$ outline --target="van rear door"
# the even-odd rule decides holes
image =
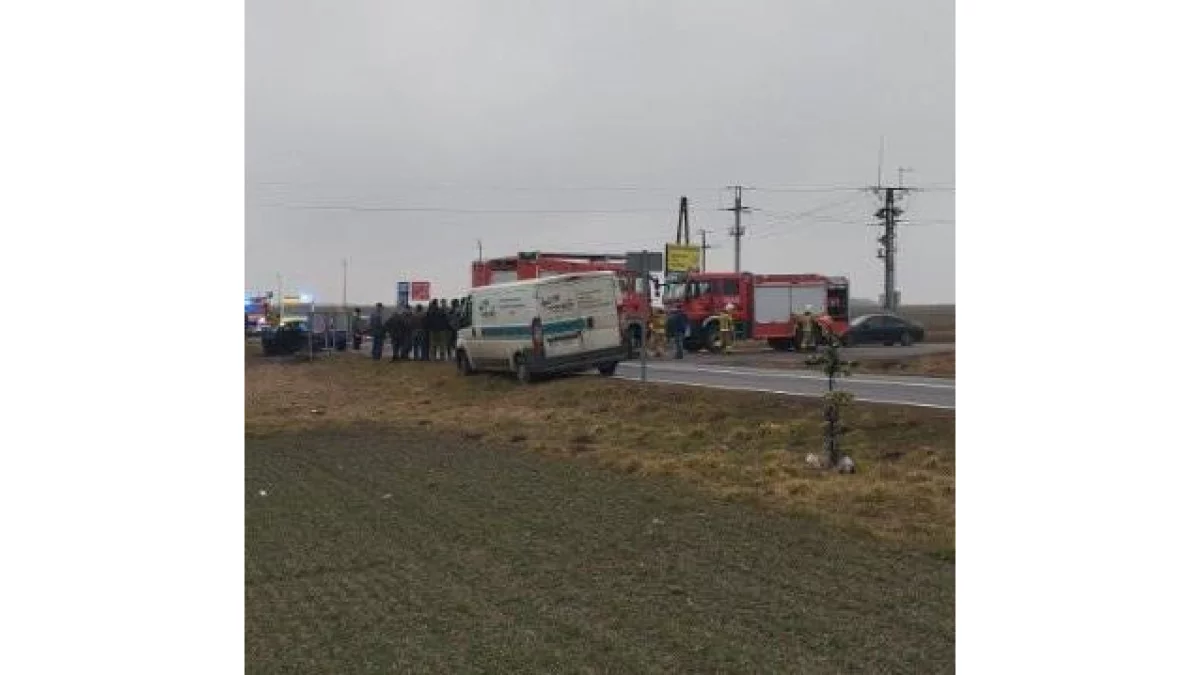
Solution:
[[[618,348],[622,345],[618,304],[621,299],[619,283],[615,277],[603,276],[599,277],[588,277],[580,282],[576,290],[580,317],[584,322],[582,349],[589,351]]]
[[[550,360],[578,353],[582,348],[582,336],[586,324],[579,315],[577,288],[581,280],[577,277],[570,275],[550,278],[538,285],[536,291],[537,315],[533,338],[536,345],[540,336],[544,357]]]

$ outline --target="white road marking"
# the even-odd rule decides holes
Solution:
[[[648,383],[667,384],[734,391],[739,391],[779,395],[818,398],[824,396],[825,392],[819,393],[811,393],[751,387],[744,387],[665,380],[648,380]],[[927,403],[866,398],[855,396],[855,401],[878,404],[907,406],[946,410],[955,410],[955,406],[951,406]],[[614,379],[620,379],[630,381],[640,381],[640,376],[613,375]]]
[[[730,375],[753,376],[823,381],[827,379],[825,376],[816,374],[803,374],[764,369],[698,366],[678,368],[667,364],[647,364],[647,368],[669,372],[687,373],[696,372]],[[951,383],[947,384],[924,381],[904,381],[904,379],[890,379],[884,380],[872,378],[855,377],[847,378],[846,382],[852,384],[857,383],[883,385],[890,385],[939,389],[955,389],[955,385]],[[638,364],[631,362],[624,362],[620,365],[632,368],[640,368]]]

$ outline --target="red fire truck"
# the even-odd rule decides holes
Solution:
[[[647,310],[643,282],[638,273],[626,269],[625,254],[602,254],[521,252],[514,256],[473,261],[471,277],[473,287],[586,271],[611,271],[616,273],[621,288],[621,300],[618,307],[621,317],[623,334],[629,337],[633,343],[640,343],[641,323],[646,320]]]
[[[692,351],[704,348],[715,351],[721,348],[718,326],[718,315],[728,305],[732,305],[736,336],[742,339],[762,339],[775,349],[786,350],[794,346],[793,315],[801,314],[810,307],[814,317],[827,313],[834,335],[842,335],[847,330],[849,319],[849,283],[845,277],[831,277],[815,274],[789,274],[757,275],[750,273],[694,273],[668,280],[663,302],[668,308],[682,307],[692,329],[684,345]]]

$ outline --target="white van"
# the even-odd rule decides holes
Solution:
[[[503,371],[515,373],[520,381],[527,382],[540,374],[579,371],[595,368],[604,376],[611,376],[627,353],[622,341],[618,309],[619,291],[617,277],[613,272],[583,272],[473,288],[467,298],[466,323],[458,332],[456,358],[460,374],[470,374],[477,371]]]

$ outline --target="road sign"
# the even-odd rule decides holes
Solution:
[[[431,283],[427,281],[413,281],[411,284],[411,300],[414,302],[428,302],[431,298]]]
[[[397,306],[403,306],[409,304],[410,298],[410,284],[406,281],[399,281],[397,284]]]
[[[630,252],[626,254],[626,268],[630,270],[645,274],[663,271],[663,253],[655,252],[641,251],[643,252]]]
[[[700,270],[701,254],[701,246],[667,243],[665,247],[665,269],[669,272],[679,272],[696,271]]]

